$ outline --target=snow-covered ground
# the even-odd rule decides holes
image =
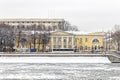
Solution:
[[[107,57],[0,57],[0,63],[111,63]]]

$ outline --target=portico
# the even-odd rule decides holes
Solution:
[[[61,31],[56,31],[58,32],[53,32],[51,36],[51,44],[50,44],[52,51],[73,51],[74,49],[73,44],[74,46],[74,35],[73,34]]]

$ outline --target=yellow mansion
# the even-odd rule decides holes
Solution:
[[[57,30],[59,31],[53,31],[49,32],[49,33],[48,37],[46,37],[44,38],[40,36],[44,36],[44,34],[42,35],[40,34],[44,32],[39,33],[41,32],[36,32],[36,34],[31,34],[30,36],[30,32],[23,32],[23,35],[24,39],[28,39],[30,41],[25,40],[27,41],[27,43],[25,42],[22,43],[18,41],[19,37],[20,36],[15,37],[17,38],[16,41],[16,47],[19,48],[25,48],[29,50],[30,48],[34,48],[38,51],[51,51],[49,52],[53,51],[51,52],[66,51],[74,51],[78,52],[83,51],[93,51],[93,50],[95,51],[102,50],[104,45],[103,46],[103,42],[104,34],[102,32],[88,33],[83,33],[79,31],[63,31]],[[47,39],[47,41],[46,43],[45,38]]]

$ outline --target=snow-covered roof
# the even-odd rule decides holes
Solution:
[[[102,32],[91,32],[79,31],[67,31],[65,32],[71,33],[75,35],[104,35],[104,33]]]
[[[70,33],[71,33],[75,35],[87,34],[90,32],[80,31],[64,31]]]
[[[33,33],[38,33],[39,35],[39,33],[43,34],[46,33],[50,33],[47,31],[36,31],[32,30],[30,31],[23,31],[24,33],[35,34]]]
[[[104,35],[104,33],[100,32],[91,32],[79,31],[63,31],[61,32],[65,32],[76,35]],[[32,34],[37,33],[47,33],[60,32],[58,31],[23,31],[23,32]]]

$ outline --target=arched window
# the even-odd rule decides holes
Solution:
[[[99,40],[97,39],[93,39],[92,42],[95,43],[99,43]]]

